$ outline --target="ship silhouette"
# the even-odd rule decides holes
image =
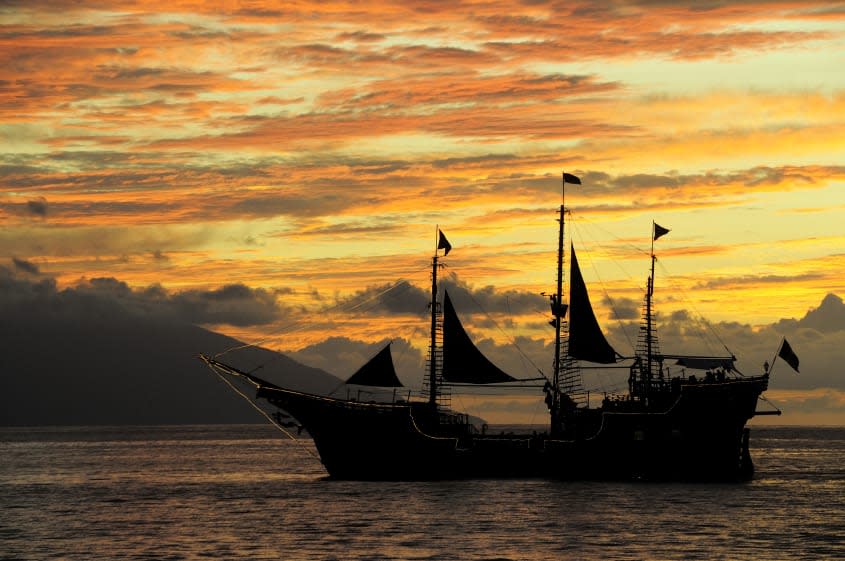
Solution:
[[[291,427],[291,417],[312,436],[324,468],[332,478],[359,480],[411,480],[544,477],[566,479],[741,481],[753,477],[747,422],[757,414],[780,414],[772,411],[757,412],[758,399],[768,386],[770,372],[747,376],[738,371],[735,356],[695,356],[660,353],[653,309],[654,269],[654,241],[670,231],[653,222],[651,264],[635,355],[623,357],[607,342],[593,311],[574,248],[570,245],[568,302],[564,302],[564,228],[567,209],[561,203],[558,216],[557,289],[550,296],[551,324],[555,329],[553,372],[540,387],[549,413],[548,430],[526,434],[492,434],[468,415],[450,408],[448,393],[450,386],[504,386],[520,381],[500,369],[479,351],[463,327],[448,292],[438,301],[438,263],[452,248],[441,231],[431,265],[430,338],[422,397],[375,402],[313,394],[285,388],[209,356],[200,356],[219,376],[244,382],[255,389],[254,399],[276,410],[271,419],[278,424]],[[607,396],[595,407],[585,395],[580,370],[592,366],[628,368],[628,391],[623,395]],[[388,388],[400,387],[388,344],[346,381],[350,384]],[[564,173],[563,183],[581,183],[577,177]]]

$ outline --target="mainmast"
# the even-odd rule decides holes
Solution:
[[[563,303],[564,257],[565,201],[565,186],[567,181],[577,184],[581,183],[579,178],[570,174],[562,173],[562,200],[559,210],[559,228],[557,262],[557,278],[555,294],[551,297],[552,323],[555,328],[555,353],[553,367],[553,374],[550,405],[552,431],[556,430],[559,424],[560,402],[560,391],[562,364],[561,358],[562,345],[563,320],[567,311],[567,305]]]
[[[440,366],[438,358],[440,354],[437,342],[437,335],[439,330],[438,317],[440,313],[440,306],[437,300],[438,285],[437,284],[438,262],[438,249],[444,249],[444,257],[448,254],[451,249],[451,245],[443,233],[438,226],[438,239],[434,255],[432,261],[432,276],[431,301],[430,305],[431,309],[431,314],[429,362],[429,404],[433,407],[437,407],[438,387],[438,383],[437,379]]]
[[[564,196],[563,194],[559,212],[559,230],[557,264],[557,278],[556,291],[552,301],[553,322],[555,327],[555,353],[553,367],[552,397],[551,412],[551,421],[553,429],[557,425],[560,397],[561,348],[562,325],[566,310],[562,304],[563,300],[563,275],[564,223],[565,207],[563,203]],[[565,192],[565,178],[563,183]]]

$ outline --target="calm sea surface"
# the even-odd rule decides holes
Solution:
[[[289,441],[269,426],[201,426],[193,427],[0,428],[0,559],[145,560],[248,559],[301,560],[339,559],[522,560],[845,560],[845,428],[752,428],[752,446],[758,475],[751,483],[734,485],[682,484],[571,483],[539,480],[499,480],[420,483],[372,483],[327,481],[309,440]]]

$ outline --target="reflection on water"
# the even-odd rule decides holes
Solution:
[[[753,446],[758,471],[755,481],[741,485],[680,484],[572,483],[539,480],[390,483],[328,481],[315,458],[310,440],[286,441],[264,426],[206,426],[37,429],[0,429],[0,557],[30,559],[499,559],[527,560],[554,559],[749,559],[845,559],[845,429],[754,429]]]

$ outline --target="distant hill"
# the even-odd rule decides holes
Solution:
[[[220,380],[196,356],[200,353],[212,354],[241,344],[237,340],[188,324],[134,315],[105,314],[79,322],[62,315],[48,319],[30,316],[3,319],[0,327],[0,425],[30,426],[39,425],[99,425],[237,423],[264,422],[264,418]],[[249,349],[226,355],[237,366],[248,369],[267,363],[257,374],[296,389],[326,394],[340,383],[338,379],[322,370],[307,367],[283,355],[263,349]]]

